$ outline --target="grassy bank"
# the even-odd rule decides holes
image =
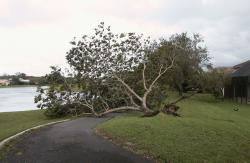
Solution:
[[[38,110],[34,111],[30,111],[12,112],[0,113],[0,141],[6,138],[24,130],[35,126],[48,123],[54,121],[61,120],[59,119],[49,119],[46,117],[44,115],[42,110]]]
[[[230,102],[224,102],[216,101],[211,95],[198,95],[180,103],[181,108],[180,110],[181,118],[177,118],[161,114],[155,117],[149,118],[141,118],[133,115],[115,118],[97,127],[100,133],[110,137],[115,141],[119,143],[125,144],[139,153],[150,155],[163,162],[167,161],[172,162],[250,162],[250,105],[238,105],[239,111],[233,111],[237,104]]]

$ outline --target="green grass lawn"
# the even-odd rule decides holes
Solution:
[[[28,111],[16,112],[12,112],[0,113],[0,141],[6,138],[24,130],[35,126],[48,123],[54,121],[61,120],[59,119],[49,119],[43,115],[43,110],[36,110],[34,111]]]
[[[156,159],[165,162],[250,162],[250,105],[239,105],[239,111],[234,111],[236,104],[232,102],[226,102],[216,101],[211,95],[196,95],[190,99],[183,101],[178,104],[181,108],[179,112],[182,116],[181,118],[176,118],[168,115],[160,114],[155,117],[147,118],[141,118],[135,115],[131,115],[118,117],[98,126],[98,131],[110,137],[116,142],[126,144],[139,153],[150,155]]]

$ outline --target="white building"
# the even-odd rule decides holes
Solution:
[[[19,78],[19,81],[22,83],[29,84],[30,82],[30,80],[26,80],[21,78]]]
[[[6,86],[10,85],[10,81],[5,79],[0,79],[0,86]]]

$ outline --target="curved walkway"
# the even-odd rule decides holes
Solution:
[[[133,162],[138,163],[143,163],[152,162],[140,156],[135,154],[115,145],[99,136],[95,134],[93,129],[96,125],[105,121],[110,118],[81,118],[66,122],[43,128],[26,135],[22,136],[16,143],[11,151],[6,154],[6,158],[4,160],[0,160],[0,162],[9,163],[77,163],[129,163]]]

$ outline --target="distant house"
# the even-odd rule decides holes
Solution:
[[[1,79],[0,80],[0,86],[6,86],[10,85],[10,81],[9,80]]]
[[[19,78],[19,81],[24,84],[30,84],[30,80],[26,80],[22,78]]]
[[[243,63],[236,65],[233,67],[233,71],[230,75],[231,79],[231,83],[230,84],[225,86],[225,98],[228,98],[241,103],[249,103],[250,105],[250,60]]]

